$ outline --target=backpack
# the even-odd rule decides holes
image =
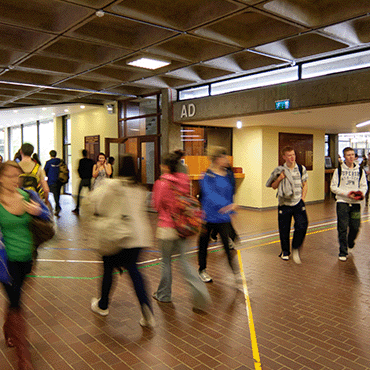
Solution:
[[[23,188],[27,190],[32,190],[38,193],[41,198],[44,198],[44,191],[40,183],[40,180],[38,175],[37,174],[40,166],[36,163],[34,167],[30,173],[23,173],[19,176],[21,180],[21,188]]]
[[[195,235],[200,231],[202,226],[204,222],[204,214],[201,208],[199,201],[194,197],[189,194],[183,192],[176,188],[171,181],[166,180],[170,184],[172,192],[173,197],[172,198],[171,217],[174,222],[177,233],[180,238],[184,238]]]
[[[68,182],[69,178],[69,170],[65,162],[61,159],[59,166],[59,174],[58,179],[61,184],[65,184]]]

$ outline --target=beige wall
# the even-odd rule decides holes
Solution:
[[[83,156],[81,152],[84,147],[84,140],[85,136],[100,135],[100,150],[104,153],[104,141],[106,137],[114,138],[118,137],[117,113],[113,114],[108,114],[105,106],[100,108],[94,109],[81,113],[71,115],[71,136],[72,172],[72,191],[73,195],[76,195],[78,190],[79,178],[77,171],[79,159]],[[116,106],[115,112],[117,112],[117,108]]]
[[[265,187],[266,182],[274,168],[278,165],[278,150],[279,132],[292,132],[292,128],[274,127],[250,127],[242,129],[233,129],[233,148],[234,166],[243,168],[245,175],[244,180],[237,180],[237,189],[236,200],[237,204],[248,207],[263,208],[277,206],[276,191],[270,188]],[[300,129],[294,128],[294,133],[313,134],[313,170],[308,172],[308,192],[306,201],[323,201],[325,196],[324,183],[325,131],[317,130]]]

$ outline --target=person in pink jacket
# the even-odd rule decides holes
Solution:
[[[186,238],[179,238],[171,215],[173,211],[173,196],[171,196],[172,186],[185,193],[190,193],[190,181],[187,174],[177,172],[178,164],[179,160],[177,154],[169,154],[163,157],[161,168],[162,172],[160,179],[155,182],[153,190],[153,201],[155,209],[158,211],[158,220],[157,233],[158,243],[162,253],[161,274],[160,282],[156,292],[153,294],[153,298],[161,302],[172,302],[171,288],[172,284],[171,256],[176,253],[180,255],[179,259],[182,269],[183,275],[190,287],[193,299],[193,305],[195,309],[205,310],[211,301],[207,288],[198,275],[195,267],[191,265],[185,255],[189,245],[189,240]]]

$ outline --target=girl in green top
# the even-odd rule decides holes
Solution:
[[[8,161],[0,164],[0,227],[8,258],[8,267],[12,280],[12,284],[3,284],[9,300],[9,304],[6,311],[3,330],[7,345],[16,348],[17,354],[19,360],[18,365],[20,370],[32,370],[31,356],[27,346],[27,342],[25,333],[26,329],[25,321],[20,304],[20,300],[23,283],[27,274],[31,271],[32,265],[32,258],[33,244],[32,235],[30,229],[30,223],[32,219],[32,215],[37,216],[41,215],[42,209],[39,204],[29,199],[29,194],[18,188],[19,180],[19,175],[23,172],[18,164],[12,161]]]

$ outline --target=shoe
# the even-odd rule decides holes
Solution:
[[[339,256],[339,260],[345,262],[347,260],[347,256]]]
[[[75,209],[71,211],[73,212],[71,213],[76,213],[74,214],[79,215],[79,209]]]
[[[91,310],[96,313],[97,313],[102,316],[107,316],[109,314],[109,310],[108,308],[104,310],[99,307],[98,304],[100,300],[101,299],[96,298],[92,298],[91,303]]]
[[[285,260],[289,260],[289,256],[287,255],[283,255],[283,254],[279,257],[281,257],[281,259]]]
[[[352,245],[348,245],[348,247],[349,249],[353,249],[355,245],[354,244]]]
[[[152,298],[158,301],[158,302],[165,303],[170,303],[173,301],[169,300],[166,301],[160,300],[157,296],[155,291],[152,296]]]
[[[60,211],[58,210],[59,211],[55,211],[54,214],[55,216],[59,217],[59,215]]]
[[[208,283],[213,281],[209,274],[207,273],[205,269],[201,271],[200,270],[199,275],[200,277],[203,282]]]
[[[210,236],[213,241],[216,242],[217,242],[217,234],[211,234],[211,236]]]
[[[299,255],[299,250],[297,249],[293,249],[292,252],[292,257],[293,261],[297,264],[301,264],[302,263]]]
[[[156,326],[156,322],[152,311],[151,310],[148,305],[144,304],[142,307],[142,317],[139,322],[142,327],[154,328]]]

